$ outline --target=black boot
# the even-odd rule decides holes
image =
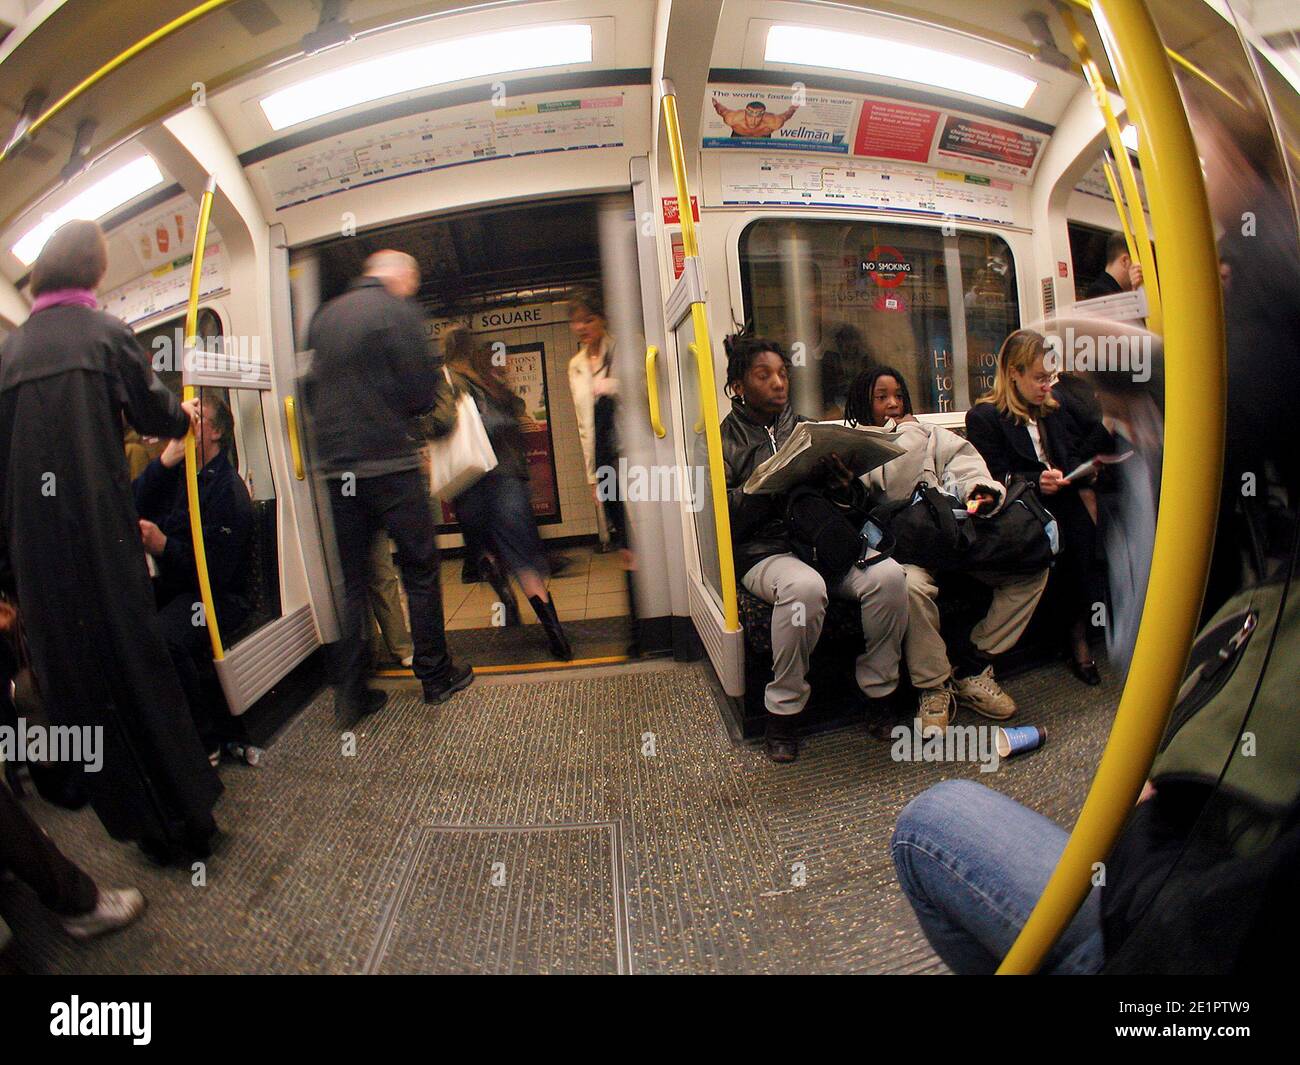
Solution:
[[[765,742],[766,752],[771,760],[779,764],[791,763],[797,759],[799,748],[797,714],[783,715],[774,714],[769,711],[767,715]]]
[[[529,601],[545,631],[550,648],[554,656],[561,661],[567,661],[573,659],[573,651],[558,618],[553,600],[543,600],[537,596],[530,596]]]
[[[518,607],[513,592],[509,578],[501,571],[495,561],[484,559],[481,565],[481,572],[485,575],[505,609],[505,627],[516,627],[522,624]]]

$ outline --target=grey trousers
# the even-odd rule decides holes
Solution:
[[[940,687],[951,678],[952,669],[940,631],[940,615],[937,601],[939,590],[935,575],[927,569],[909,564],[904,566],[909,600],[909,620],[904,643],[912,685],[922,690]],[[1014,646],[1026,628],[1045,587],[1049,571],[1045,569],[1038,573],[1026,576],[991,575],[975,572],[970,575],[993,589],[992,602],[984,618],[971,630],[971,642],[978,651],[990,656],[1001,654]]]
[[[829,593],[822,575],[793,555],[787,553],[766,558],[744,573],[741,584],[751,593],[772,604],[773,679],[765,689],[765,706],[770,713],[787,715],[799,713],[806,704],[810,690],[807,678],[810,657],[821,633]],[[898,684],[901,648],[908,615],[907,583],[903,568],[890,558],[861,569],[853,567],[833,591],[837,598],[859,601],[865,648],[856,661],[856,681],[867,697],[878,698],[890,694]]]

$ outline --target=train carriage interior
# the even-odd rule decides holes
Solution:
[[[1277,0],[310,0],[0,1],[0,343],[41,313],[32,269],[51,234],[74,218],[98,221],[109,249],[98,305],[131,328],[160,383],[215,425],[251,516],[237,560],[194,550],[206,630],[194,655],[201,698],[218,710],[221,844],[199,866],[161,867],[107,834],[95,811],[43,801],[21,759],[0,751],[24,810],[98,884],[136,884],[150,903],[136,924],[85,944],[61,937],[39,899],[14,879],[0,880],[0,908],[20,970],[46,974],[751,973],[943,974],[954,969],[901,887],[890,842],[905,806],[938,785],[978,784],[1075,833],[1003,971],[1034,972],[1087,894],[1157,754],[1208,699],[1205,640],[1245,610],[1272,653],[1233,659],[1227,691],[1250,688],[1213,772],[1214,797],[1249,795],[1262,774],[1233,740],[1285,724],[1267,699],[1300,658],[1286,634],[1297,506],[1293,443],[1271,450],[1300,372],[1277,332],[1300,282],[1267,263],[1295,264],[1300,173],[1300,9]],[[452,658],[474,668],[474,684],[438,705],[424,700],[405,558],[385,533],[374,542],[364,619],[368,685],[388,698],[377,713],[346,720],[334,656],[354,613],[339,547],[336,479],[307,384],[319,368],[312,322],[389,248],[414,257],[427,358],[441,380],[450,336],[466,333],[511,397],[545,590],[572,653],[558,655],[534,592],[466,532],[453,499],[430,493],[441,621]],[[823,581],[814,632],[757,570],[795,555],[745,554],[759,534],[744,510],[777,498],[746,492],[731,466],[738,424],[762,435],[754,366],[780,365],[779,403],[811,422],[869,427],[875,395],[859,386],[879,366],[905,399],[880,439],[902,455],[906,413],[929,440],[928,486],[952,493],[932,449],[962,447],[1008,492],[974,425],[1008,387],[1007,338],[1025,329],[1070,340],[1032,434],[1029,460],[1057,467],[1047,425],[1087,413],[1106,438],[1072,497],[1087,543],[1043,495],[1055,555],[1010,636],[990,636],[1003,585],[967,566],[918,600],[914,569],[853,521],[862,561]],[[992,669],[1016,716],[977,713],[959,698],[929,747],[917,612],[930,609],[959,686],[958,647]],[[880,548],[904,600],[888,666],[871,596],[840,589],[888,568],[865,563]],[[794,764],[772,760],[773,710],[795,673]],[[158,469],[170,444],[123,424],[130,477]],[[195,537],[208,537],[195,452],[182,461]],[[1158,934],[1164,900],[1156,891],[1132,941]],[[730,357],[732,334],[766,338],[749,363]],[[410,439],[424,486],[440,443]]]

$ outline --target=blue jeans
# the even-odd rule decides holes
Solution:
[[[1067,833],[1050,820],[994,790],[969,780],[949,780],[932,787],[910,802],[900,815],[890,847],[899,880],[932,947],[954,973],[991,974],[1011,947],[1042,892],[1066,845]],[[1093,974],[1103,965],[1099,889],[1093,889],[1038,971],[1055,974]]]

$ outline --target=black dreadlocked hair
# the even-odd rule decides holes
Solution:
[[[876,382],[883,377],[893,377],[898,383],[904,408],[904,414],[913,414],[912,405],[906,382],[902,374],[891,366],[877,365],[865,369],[859,373],[849,387],[844,410],[844,416],[847,423],[852,426],[863,424],[872,425],[872,397]]]
[[[788,368],[791,360],[780,344],[767,338],[739,333],[724,338],[724,346],[727,356],[727,375],[726,382],[727,394],[731,395],[731,388],[734,383],[742,381],[758,355],[769,351],[779,356]]]

